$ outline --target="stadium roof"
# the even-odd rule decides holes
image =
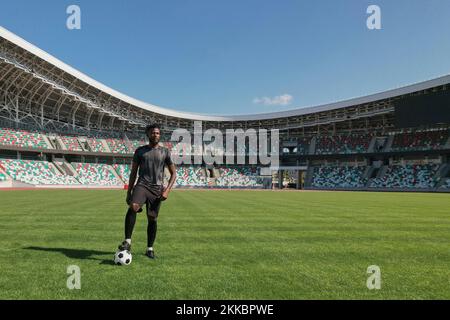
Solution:
[[[215,121],[249,121],[285,118],[310,114],[353,106],[391,98],[447,84],[450,84],[450,75],[446,75],[441,77],[422,82],[383,92],[322,105],[295,109],[287,111],[245,115],[225,116],[200,114],[178,111],[165,108],[144,102],[117,91],[95,80],[28,42],[16,35],[0,26],[0,36],[10,42],[72,76],[104,93],[131,105],[156,114],[190,120]]]

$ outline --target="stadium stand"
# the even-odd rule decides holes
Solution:
[[[374,178],[369,182],[369,187],[374,188],[403,188],[407,189],[414,188],[421,189],[434,188],[437,183],[436,179],[434,177],[440,165],[432,164],[427,165],[399,165],[389,166],[383,177]]]
[[[45,149],[49,148],[47,144],[42,137],[40,133],[23,130],[18,130],[6,128],[0,128],[0,145],[7,145],[25,148]]]
[[[119,176],[123,181],[124,183],[128,183],[131,171],[131,169],[129,165],[118,164],[114,164],[113,167],[116,171]]]
[[[450,189],[450,178],[447,178],[444,182],[441,187],[443,189]]]
[[[87,139],[87,143],[88,142],[90,149],[91,147],[92,152],[108,152],[105,148],[105,147],[103,143],[103,139],[91,137]]]
[[[218,171],[221,176],[217,178],[217,184],[212,185],[218,187],[256,187],[261,185],[261,182],[258,180],[256,175],[257,171],[255,168],[219,168]],[[177,175],[175,183],[175,187],[208,187],[208,181],[205,174],[205,169],[200,166],[179,166],[177,169]],[[128,182],[130,171],[130,165],[122,165],[116,164],[112,166],[125,183]]]
[[[57,170],[52,163],[44,161],[20,160],[0,160],[0,164],[5,170],[8,175],[15,180],[34,185],[79,185],[79,183],[73,176],[64,175]]]
[[[127,154],[133,153],[135,151],[130,149],[124,139],[116,139],[108,138],[110,139],[106,139],[106,141],[112,153]]]
[[[78,137],[64,136],[60,136],[61,140],[64,144],[67,150],[72,151],[83,151],[77,138]]]
[[[0,27],[0,86],[7,89],[0,92],[0,158],[13,159],[1,161],[6,165],[0,179],[8,178],[33,184],[60,184],[84,186],[119,186],[128,182],[131,167],[124,165],[89,164],[85,162],[114,163],[129,163],[136,148],[145,144],[144,129],[148,123],[158,123],[161,127],[162,141],[170,141],[174,129],[178,128],[194,133],[197,119],[203,119],[202,129],[239,130],[262,130],[278,129],[280,140],[279,166],[260,163],[265,175],[258,176],[259,169],[245,165],[223,167],[177,166],[177,187],[260,187],[262,179],[267,187],[357,188],[374,190],[449,191],[450,125],[446,104],[450,96],[450,75],[441,77],[393,90],[330,104],[257,115],[216,116],[187,113],[146,104],[108,89],[89,77],[79,78],[72,68],[56,59],[51,59],[41,50]],[[184,155],[197,155],[201,149],[185,144],[179,148]],[[234,147],[238,154],[254,155],[257,151],[247,145]],[[402,110],[407,112],[414,109],[423,111],[420,117],[410,111],[410,117],[400,117]],[[174,142],[162,142],[174,156]],[[215,155],[222,155],[223,150],[212,150]],[[53,159],[48,162],[27,159]]]
[[[134,150],[138,148],[147,144],[149,144],[144,140],[130,140],[131,147],[133,148],[133,153],[134,151]]]
[[[449,130],[436,130],[434,131],[408,132],[404,133],[395,134],[391,149],[393,151],[399,151],[422,150],[428,150],[441,149],[446,143],[449,137]]]
[[[365,166],[352,167],[350,166],[325,166],[321,167],[314,167],[314,174],[312,182],[312,186],[316,188],[359,188],[364,187],[367,182],[367,179],[363,178],[364,171],[367,170]]]
[[[186,167],[178,167],[177,170],[176,185],[182,187],[188,186],[197,187],[207,187],[207,182],[205,174],[204,168],[197,166],[188,166]]]
[[[322,155],[325,154],[341,154],[362,153],[367,152],[372,136],[373,135],[367,134],[359,134],[357,135],[345,135],[325,136],[321,136],[317,137],[316,142],[316,154]]]
[[[230,167],[226,168],[219,168],[219,176],[216,180],[216,186],[219,187],[262,187],[262,181],[258,177],[257,173],[257,169],[252,167]]]
[[[113,172],[114,169],[110,166],[105,164],[77,163],[72,163],[73,166],[77,173],[77,178],[81,184],[86,185],[114,186],[119,186],[124,184]]]

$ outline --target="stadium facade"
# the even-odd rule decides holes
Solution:
[[[450,191],[450,75],[375,94],[324,105],[273,113],[232,116],[207,115],[181,112],[142,102],[105,86],[10,32],[0,27],[0,187],[97,187],[122,188],[128,179],[130,162],[134,149],[143,144],[143,129],[148,123],[161,124],[165,145],[171,149],[177,144],[169,139],[173,130],[181,128],[192,132],[195,121],[201,121],[204,129],[239,130],[279,129],[281,166],[275,168],[248,164],[227,166],[219,164],[180,165],[177,171],[177,187],[224,188],[284,188],[363,190],[400,190],[446,192]],[[184,152],[193,157],[198,149],[187,145]],[[253,152],[247,144],[244,151],[247,157]]]

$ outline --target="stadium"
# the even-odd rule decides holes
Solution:
[[[108,87],[75,69],[0,26],[0,190],[2,248],[7,248],[8,264],[2,266],[1,298],[88,299],[108,298],[167,299],[237,299],[448,298],[448,216],[450,183],[450,75],[382,92],[329,104],[279,112],[232,116],[205,115],[172,110],[140,101]],[[251,164],[179,164],[177,168],[176,190],[162,217],[161,258],[153,271],[155,278],[145,273],[147,260],[137,255],[128,272],[142,275],[125,284],[120,281],[125,271],[110,264],[114,244],[119,240],[125,205],[124,200],[134,149],[146,144],[144,129],[151,122],[161,126],[163,144],[175,154],[181,150],[191,158],[208,146],[180,145],[170,137],[175,129],[185,129],[192,133],[195,121],[201,121],[204,129],[234,130],[263,129],[279,131],[279,166]],[[386,277],[384,290],[370,291],[365,286],[367,266],[380,265]],[[67,291],[65,267],[77,263],[83,271],[83,291]],[[247,161],[253,151],[248,143],[241,149]],[[144,230],[137,230],[136,243],[144,239]],[[96,247],[84,248],[87,241],[95,241]],[[183,255],[186,245],[192,249],[192,255]],[[18,229],[22,221],[28,226]],[[35,264],[42,259],[48,264]],[[14,212],[14,220],[6,219]],[[88,230],[80,231],[87,224]]]
[[[179,112],[144,103],[113,90],[81,73],[4,29],[1,29],[1,118],[2,124],[0,140],[1,146],[0,178],[2,187],[121,187],[128,182],[130,160],[135,149],[145,144],[143,128],[149,123],[159,123],[162,127],[165,145],[170,149],[175,149],[176,142],[170,140],[171,132],[178,128],[193,131],[195,121],[202,121],[204,129],[278,129],[280,133],[280,168],[250,166],[223,167],[218,165],[180,166],[178,170],[177,187],[226,188],[267,188],[328,189],[425,191],[448,191],[450,187],[450,166],[447,158],[450,151],[449,118],[448,106],[450,102],[450,75],[382,93],[331,104],[283,112],[243,116],[210,116]],[[193,157],[198,148],[193,146],[178,148]],[[246,145],[246,156],[252,150]]]

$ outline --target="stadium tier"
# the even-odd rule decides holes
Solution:
[[[435,130],[431,131],[410,132],[397,134],[394,137],[393,143],[391,149],[394,151],[427,150],[443,149],[445,145],[449,138],[449,130]]]
[[[88,138],[87,141],[90,148],[92,152],[102,152],[106,153],[107,152],[109,153],[110,151],[105,148],[107,148],[104,143],[106,142],[102,139],[98,138]]]
[[[181,187],[185,186],[194,187],[207,187],[207,182],[204,168],[197,166],[189,166],[187,167],[179,167],[177,170],[176,185]]]
[[[217,188],[238,187],[246,188],[255,187],[262,187],[262,184],[255,168],[242,167],[232,168],[218,168],[216,172],[218,172],[220,176],[213,178],[207,178],[207,171],[204,167],[198,166],[177,166],[175,187],[219,187]],[[130,175],[130,165],[123,165],[115,164],[113,167],[124,182],[127,183]]]
[[[23,130],[18,130],[6,128],[0,128],[0,145],[7,145],[17,147],[27,148],[44,149],[48,149],[49,147],[42,137],[40,133]]]
[[[125,184],[127,184],[128,183],[131,171],[131,169],[129,165],[115,164],[113,166],[114,169]]]
[[[323,154],[339,154],[362,153],[367,152],[372,136],[368,134],[361,134],[359,135],[345,135],[323,136],[317,137],[316,142],[316,154],[322,155]]]
[[[83,149],[81,147],[80,143],[77,138],[78,137],[64,136],[60,136],[61,140],[63,143],[66,150],[73,151],[83,151]]]
[[[132,152],[139,147],[146,145],[148,143],[144,140],[130,140],[130,143],[132,148]]]
[[[450,189],[450,178],[447,178],[444,182],[441,187],[443,189]]]
[[[112,186],[120,186],[124,184],[111,166],[104,164],[77,163],[76,163],[72,163],[73,166],[77,173],[77,178],[80,183],[84,185],[89,185]]]
[[[362,176],[367,168],[365,166],[355,167],[344,166],[340,167],[326,166],[328,167],[318,167],[314,168],[314,174],[312,184],[313,187],[318,188],[360,188],[365,186],[368,180]]]
[[[449,130],[432,130],[376,135],[378,134],[324,135],[291,139],[290,145],[297,157],[321,157],[325,159],[329,156],[336,162],[340,155],[359,157],[371,149],[370,154],[378,153],[384,159],[403,158],[402,152],[438,152],[442,150],[447,153],[431,155],[436,164],[421,164],[428,162],[421,153],[415,156],[418,164],[402,165],[385,165],[379,170],[366,159],[366,165],[346,165],[345,161],[340,164],[316,165],[311,162],[312,171],[304,176],[305,183],[290,175],[284,176],[283,186],[304,184],[305,188],[322,189],[381,189],[404,190],[416,189],[425,190],[449,190],[448,182],[444,177],[450,170],[450,164],[446,163],[447,156],[450,152]],[[55,161],[56,166],[51,162],[16,160],[3,160],[5,171],[12,179],[33,185],[52,185],[117,187],[128,183],[131,166],[120,164],[113,165],[84,163],[78,159],[73,161],[73,172],[69,175],[70,169],[61,169],[64,165]],[[135,149],[147,143],[142,139],[120,139],[116,138],[58,135],[52,135],[41,132],[4,128],[0,130],[3,145],[15,146],[19,153],[21,148],[30,152],[29,148],[40,149],[40,153],[50,150],[62,153],[69,152],[82,152],[86,155],[92,152],[98,155],[105,152],[108,156],[101,162],[110,162],[111,153],[127,159],[131,162],[131,157]],[[203,166],[182,165],[177,167],[176,187],[215,188],[263,188],[263,177],[258,176],[259,168],[242,165],[216,167],[210,172]],[[172,150],[172,155],[181,154],[191,156],[197,148],[184,143],[162,142],[162,145]],[[282,146],[283,150],[288,150],[287,155],[290,155],[290,149]],[[381,147],[375,148],[379,138]],[[1,181],[5,181],[7,176],[1,175]],[[224,154],[213,149],[213,154]],[[376,177],[369,175],[376,170]],[[243,148],[249,155],[251,150]],[[48,148],[51,140],[54,146]],[[210,151],[211,146],[203,149]]]
[[[262,187],[262,182],[258,175],[256,168],[242,167],[234,167],[230,168],[219,168],[219,176],[216,180],[216,186],[221,187],[252,187],[250,188],[258,187]]]
[[[0,182],[6,181],[7,179],[6,175],[0,170]]]
[[[124,140],[118,139],[106,139],[106,141],[112,153],[127,154],[132,153],[135,151],[131,149]]]
[[[387,168],[387,170],[383,177],[379,178],[375,178],[370,181],[369,187],[376,188],[401,188],[399,189],[407,188],[429,189],[435,187],[438,181],[434,177],[439,167],[438,165],[395,165]]]
[[[53,164],[45,161],[10,160],[0,160],[0,166],[4,168],[7,174],[13,179],[25,183],[33,185],[79,185],[79,182],[74,177],[63,174],[57,170]]]

